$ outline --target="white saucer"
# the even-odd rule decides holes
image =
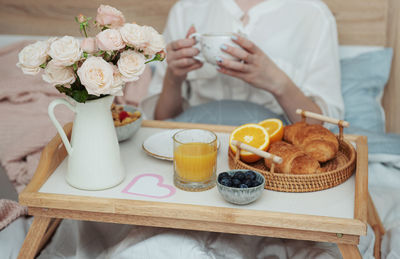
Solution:
[[[172,129],[170,130],[166,130],[155,134],[149,137],[143,142],[142,147],[147,154],[156,158],[164,160],[173,161],[173,140],[172,138],[174,134],[183,129]],[[217,147],[219,149],[220,143],[218,139]]]

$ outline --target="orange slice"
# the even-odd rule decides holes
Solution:
[[[262,126],[266,129],[269,134],[271,143],[282,140],[284,132],[284,129],[282,121],[278,119],[272,118],[273,119],[268,119],[258,123],[258,124]]]
[[[240,126],[233,131],[230,136],[229,143],[231,150],[235,155],[237,151],[237,147],[231,143],[233,139],[254,147],[261,150],[266,151],[269,146],[270,141],[268,132],[265,128],[257,124],[245,124]],[[262,158],[250,152],[241,149],[240,155],[240,159],[245,162],[250,163],[257,161]]]

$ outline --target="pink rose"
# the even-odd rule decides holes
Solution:
[[[89,37],[90,38],[85,38],[81,43],[81,49],[86,52],[91,54],[97,51],[98,49],[95,38]]]
[[[97,46],[102,50],[107,51],[119,50],[125,47],[125,44],[123,40],[119,31],[115,29],[107,29],[97,34],[96,39]]]
[[[108,5],[100,5],[100,6],[97,11],[96,21],[98,24],[112,28],[116,28],[120,27],[125,23],[125,19],[122,13],[118,10]]]

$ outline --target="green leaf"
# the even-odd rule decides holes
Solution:
[[[41,64],[39,67],[43,69],[45,69],[47,65],[46,61],[45,63]]]
[[[72,91],[71,89],[66,87],[62,85],[56,85],[55,88],[61,93],[63,93],[69,96],[72,96]]]
[[[84,90],[74,90],[72,94],[72,98],[78,102],[83,103],[85,103],[88,98],[88,93],[85,88]]]
[[[104,51],[101,50],[96,53],[92,55],[96,56],[100,56],[104,54]]]
[[[150,60],[145,62],[145,64],[155,61],[162,61],[165,59],[163,58],[162,57],[158,52],[153,58],[153,59]]]
[[[86,58],[88,57],[88,53],[87,52],[83,52],[83,57]]]
[[[104,52],[104,57],[103,55],[104,60],[109,61],[111,56],[110,55],[108,52]]]
[[[77,71],[78,67],[77,63],[75,63],[71,66],[73,66],[74,71]]]

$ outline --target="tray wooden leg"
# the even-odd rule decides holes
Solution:
[[[339,244],[337,244],[340,251],[342,255],[343,259],[362,259],[361,255],[358,249],[357,245]]]
[[[375,207],[373,203],[373,201],[370,195],[368,195],[368,207],[367,220],[374,232],[375,236],[374,252],[374,256],[376,259],[380,259],[381,258],[380,249],[382,236],[385,234],[385,230],[379,216]]]
[[[61,219],[53,219],[49,217],[35,216],[29,230],[27,235],[21,248],[17,259],[27,259],[34,258],[37,254],[44,246],[57,228],[61,221]]]

